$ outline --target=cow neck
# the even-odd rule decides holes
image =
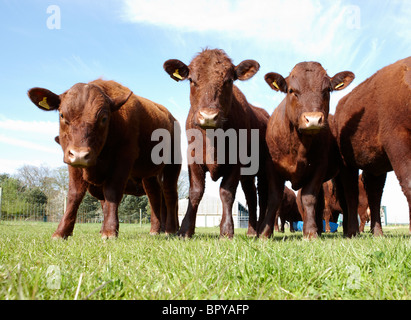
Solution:
[[[290,180],[294,189],[296,190],[300,188],[305,176],[307,172],[307,168],[309,165],[309,158],[308,160],[310,150],[314,139],[315,140],[316,136],[307,135],[303,134],[295,127],[290,123],[291,135],[295,141],[298,141],[297,146],[298,144],[295,160],[295,164],[293,172],[290,172],[291,174]]]

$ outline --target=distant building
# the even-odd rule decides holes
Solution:
[[[196,218],[196,227],[215,227],[220,225],[222,214],[222,204],[220,198],[215,197],[205,194],[204,195],[199,205]],[[232,214],[234,223],[234,228],[247,228],[249,215],[248,211],[244,205],[237,201],[234,201]],[[188,198],[179,200],[178,216],[180,224],[181,225],[183,219],[186,213],[188,205]]]

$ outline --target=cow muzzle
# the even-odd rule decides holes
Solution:
[[[72,148],[69,148],[66,154],[66,163],[75,167],[87,167],[93,165],[93,163],[89,148],[80,148],[76,149]]]
[[[216,109],[202,109],[198,111],[197,115],[197,119],[196,119],[199,126],[203,128],[217,128],[219,125],[220,115],[220,111]]]
[[[325,118],[323,113],[321,112],[304,112],[301,116],[299,122],[299,130],[309,134],[315,134],[319,132],[325,125]]]

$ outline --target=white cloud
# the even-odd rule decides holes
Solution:
[[[54,137],[58,135],[59,128],[58,121],[54,122],[46,121],[26,121],[9,119],[0,115],[0,147],[2,159],[0,157],[0,172],[5,172],[12,173],[18,168],[25,164],[38,165],[45,162],[51,166],[55,166],[61,162],[62,154],[61,148],[54,142]]]
[[[60,156],[61,152],[57,147],[54,148],[45,146],[37,143],[34,143],[31,141],[15,138],[1,134],[0,135],[0,143],[3,143],[17,147],[28,149],[36,150],[53,154],[59,154]]]
[[[7,119],[7,118],[0,116],[0,129],[8,130],[7,132],[13,131],[24,132],[28,132],[38,134],[42,134],[55,137],[54,136],[58,135],[58,131],[59,129],[57,121],[53,122],[47,121],[27,121]]]
[[[351,31],[353,18],[348,6],[344,6],[339,0],[324,6],[321,1],[301,0],[291,0],[287,1],[273,0],[260,1],[248,0],[235,1],[223,0],[214,0],[210,1],[202,0],[195,1],[183,0],[176,1],[160,0],[124,0],[123,19],[133,23],[144,23],[177,30],[184,33],[193,32],[217,32],[221,35],[236,38],[249,38],[257,41],[270,42],[281,47],[282,45],[313,54],[328,52],[332,46],[342,44],[336,38],[348,36]]]

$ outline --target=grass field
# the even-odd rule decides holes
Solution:
[[[11,299],[156,299],[174,300],[185,299],[402,299],[411,299],[411,239],[408,233],[408,227],[386,227],[384,238],[375,238],[367,233],[352,239],[343,238],[341,232],[334,234],[326,234],[314,241],[303,241],[301,233],[276,233],[271,240],[247,239],[244,229],[237,229],[234,240],[220,240],[218,228],[198,228],[192,240],[181,240],[176,237],[152,236],[148,234],[149,226],[144,226],[120,224],[119,239],[103,241],[99,234],[100,224],[76,224],[74,236],[65,241],[55,241],[50,238],[57,225],[53,223],[0,222],[0,300]]]

